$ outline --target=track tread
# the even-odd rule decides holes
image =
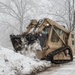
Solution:
[[[52,52],[47,55],[46,60],[53,62],[51,63],[59,64],[66,63],[72,61],[73,61],[73,57],[71,48],[68,46],[64,46],[66,47],[62,47],[58,49],[56,49],[56,50]],[[71,58],[69,61],[69,59],[63,60],[54,60],[53,57],[57,54],[66,50],[66,48],[69,52],[69,54]]]

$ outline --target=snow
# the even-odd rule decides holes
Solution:
[[[41,61],[38,59],[34,59],[33,57],[29,57],[25,55],[23,55],[19,53],[17,53],[12,50],[7,49],[0,46],[0,75],[23,75],[30,74],[39,70],[40,71],[44,69],[45,68],[50,66],[50,62],[45,61]]]
[[[52,69],[52,71],[50,70],[44,72],[37,75],[75,75],[75,58],[73,61],[65,64],[63,64],[59,67],[55,68],[57,69]]]
[[[41,51],[42,49],[39,43],[39,41],[34,41],[36,42],[31,45],[28,45],[26,44],[24,49],[21,51],[20,50],[21,54],[22,54],[32,58],[36,58],[36,54],[37,50]]]
[[[72,57],[75,58],[75,56]]]

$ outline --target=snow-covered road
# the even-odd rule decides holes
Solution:
[[[36,75],[75,75],[75,60],[74,58],[73,62],[72,62],[58,66],[57,67],[49,68],[47,71],[43,72],[42,72]]]

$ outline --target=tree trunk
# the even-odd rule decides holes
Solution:
[[[23,31],[22,29],[23,25],[23,20],[21,18],[20,23],[20,35]]]

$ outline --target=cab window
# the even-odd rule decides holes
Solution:
[[[47,26],[42,30],[42,34],[48,34],[49,32],[50,27],[48,26]]]
[[[71,34],[71,38],[74,38],[74,34]]]
[[[51,42],[58,42],[59,40],[59,38],[54,30],[53,30],[51,38]]]
[[[74,45],[74,40],[72,40],[72,45]]]

